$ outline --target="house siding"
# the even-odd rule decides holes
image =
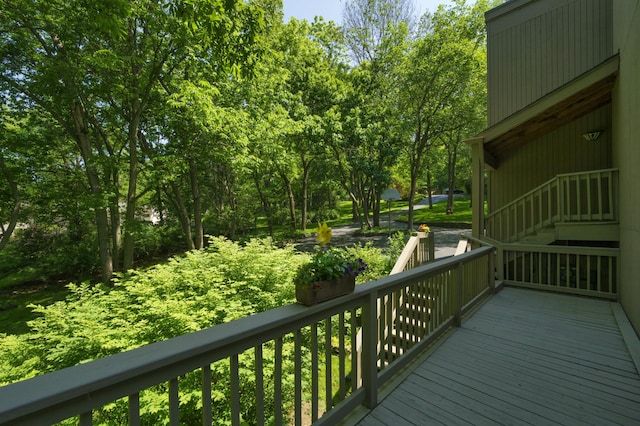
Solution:
[[[497,170],[488,172],[489,189],[488,193],[489,211],[494,211],[559,174],[611,168],[613,164],[611,144],[612,139],[611,108],[609,104],[583,116],[578,119],[523,146],[519,149],[509,152],[506,157],[500,159],[500,166]],[[595,130],[603,131],[601,135],[596,141],[586,141],[581,134]]]
[[[619,168],[620,206],[620,286],[619,293],[620,301],[636,332],[640,334],[640,264],[638,260],[640,253],[640,159],[640,77],[640,13],[640,0],[635,0],[613,1],[615,21],[614,30],[615,49],[620,51],[620,66],[618,79],[613,95],[614,165]]]
[[[539,0],[535,1],[514,1],[487,13],[488,51],[488,106],[489,126],[493,125],[572,80],[610,57],[613,52],[612,25],[613,6],[611,0]]]

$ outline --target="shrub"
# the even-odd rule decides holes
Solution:
[[[293,247],[278,248],[268,239],[250,241],[243,245],[218,237],[211,238],[208,248],[172,258],[166,263],[118,277],[113,287],[93,286],[88,283],[69,285],[70,295],[66,300],[47,306],[32,306],[41,316],[29,322],[31,333],[17,336],[0,335],[0,386],[141,346],[199,330],[293,302],[295,298],[294,275],[299,265],[308,260],[309,255],[295,253]],[[143,423],[154,424],[167,423],[166,389],[161,385],[142,392],[141,397]],[[229,420],[228,361],[212,365],[216,419],[222,422]],[[196,371],[180,380],[182,416],[184,421],[199,418],[201,383]],[[357,278],[362,282],[388,273],[388,257],[370,244],[346,249],[369,264],[367,271]],[[95,412],[95,423],[120,424],[126,417],[126,401],[117,401]],[[291,401],[293,354],[291,338],[287,337],[284,343],[284,399]],[[240,354],[241,385],[249,390],[253,385],[253,358],[248,354]],[[268,343],[265,349],[265,375],[273,374],[268,359],[271,349]],[[252,423],[252,413],[248,412],[243,415],[245,421]],[[265,405],[274,405],[274,400],[266,400]],[[252,407],[250,401],[243,406]]]

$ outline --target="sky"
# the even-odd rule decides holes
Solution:
[[[284,8],[284,19],[286,23],[291,16],[301,19],[306,19],[311,22],[315,16],[322,16],[327,20],[333,20],[339,24],[341,23],[344,4],[347,0],[283,0]],[[443,0],[414,0],[416,8],[420,15],[427,11],[434,12],[439,4],[449,4],[451,1]]]

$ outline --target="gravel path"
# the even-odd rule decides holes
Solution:
[[[354,244],[372,242],[377,247],[384,247],[388,246],[388,234],[384,235],[358,236],[353,234],[360,229],[360,225],[355,223],[349,225],[333,227],[331,245],[334,246],[346,246]],[[440,258],[452,256],[455,252],[461,233],[468,232],[471,228],[453,228],[437,226],[430,226],[432,235],[435,239],[435,257]],[[303,251],[311,251],[317,244],[315,233],[314,234],[303,239],[297,241],[297,249]],[[406,230],[406,223],[396,221],[395,218],[407,211],[402,211],[392,212],[391,217],[391,230]],[[389,228],[389,222],[387,213],[381,216],[381,226]],[[415,206],[416,209],[426,207],[429,201],[426,199]],[[447,196],[434,196],[434,203],[444,201]]]

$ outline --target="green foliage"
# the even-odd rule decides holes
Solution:
[[[114,287],[94,286],[88,283],[68,285],[69,294],[66,299],[47,306],[30,305],[38,317],[29,322],[30,333],[19,335],[0,334],[0,385],[6,384],[202,329],[291,303],[295,300],[294,276],[298,267],[309,260],[309,255],[295,253],[293,247],[278,248],[268,239],[248,241],[244,246],[223,238],[211,237],[208,249],[192,251],[150,268],[117,277]],[[357,277],[359,282],[378,278],[388,272],[389,257],[379,249],[368,246],[347,248],[343,252],[351,259],[361,259],[370,266]],[[164,384],[142,392],[141,398],[143,421],[150,423],[165,423],[168,416]],[[200,375],[195,371],[180,381],[182,410],[186,422],[199,418],[200,402]],[[228,381],[228,361],[212,365],[216,419],[226,419],[230,399]],[[105,407],[95,414],[97,421],[109,424],[120,424],[126,406],[125,402],[118,401]],[[245,399],[254,383],[252,353],[240,355],[240,381]],[[267,343],[263,349],[265,353],[265,377],[273,376],[273,348]],[[293,367],[291,337],[285,339],[285,370],[288,375]],[[292,378],[287,376],[283,383],[285,395],[293,391]],[[242,417],[249,423],[255,420],[255,413],[245,412]],[[247,400],[243,407],[252,407],[254,402]],[[266,404],[275,404],[271,399]]]
[[[294,279],[295,286],[305,286],[318,281],[327,281],[349,275],[356,277],[364,271],[367,267],[362,258],[358,257],[356,253],[351,252],[343,248],[330,247],[325,249],[319,249],[313,253],[308,262],[300,266]]]

